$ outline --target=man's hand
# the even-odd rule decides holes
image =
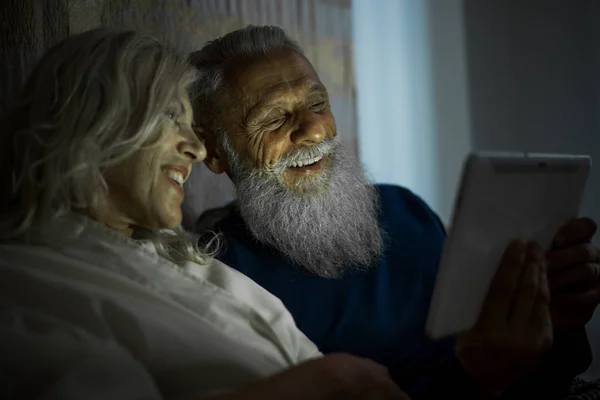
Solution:
[[[233,393],[209,399],[212,400],[303,400],[307,399],[316,400],[410,400],[408,396],[401,391],[391,379],[386,368],[370,360],[344,354],[332,354],[300,364],[274,376],[246,386]]]
[[[597,224],[589,218],[578,218],[564,225],[557,233],[554,240],[552,249],[547,253],[547,257],[550,291],[550,309],[553,325],[556,332],[563,332],[582,327],[589,321],[600,301],[600,249],[590,243],[597,230]]]
[[[549,310],[549,293],[543,249],[533,242],[527,245],[519,241],[514,241],[507,247],[491,285],[479,318],[473,329],[458,336],[456,354],[468,374],[479,383],[483,395],[499,395],[519,378],[530,372],[540,357],[550,349],[553,339],[553,332]]]

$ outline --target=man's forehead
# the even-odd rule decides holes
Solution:
[[[320,81],[313,67],[305,57],[293,49],[286,48],[262,56],[251,58],[230,70],[227,79],[234,94],[238,100],[247,99],[254,99],[270,93],[298,87],[312,87],[316,84],[320,85]]]

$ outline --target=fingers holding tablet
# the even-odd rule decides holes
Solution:
[[[531,317],[531,322],[539,333],[538,342],[538,351],[542,353],[550,349],[552,345],[554,332],[550,309],[550,291],[547,270],[547,263],[542,252],[541,259],[537,260],[538,270],[538,290],[535,305]]]
[[[527,252],[524,261],[518,287],[513,300],[512,311],[508,317],[509,323],[513,325],[518,325],[531,323],[534,320],[542,322],[544,314],[547,314],[547,279],[545,275],[545,264],[543,250],[536,242],[530,242],[527,246]]]
[[[597,225],[594,220],[588,217],[583,217],[581,218],[573,219],[562,226],[556,234],[553,240],[553,244],[554,248],[559,248],[583,242],[589,242],[595,234],[597,229]]]
[[[600,248],[592,243],[597,227],[596,223],[590,218],[584,217],[571,220],[562,226],[555,236],[551,250],[547,253],[549,284],[550,282],[551,298],[550,309],[555,332],[564,332],[582,327],[591,319],[600,301]]]
[[[480,314],[479,323],[491,323],[498,318],[507,319],[513,303],[513,294],[516,290],[520,280],[523,270],[523,265],[526,255],[526,245],[521,241],[516,240],[509,244],[503,255],[497,272],[490,286],[490,288]]]
[[[458,336],[456,353],[467,373],[483,384],[486,394],[497,395],[519,378],[529,372],[536,362],[552,345],[552,327],[548,305],[549,294],[543,250],[537,243],[525,244],[519,241],[514,241],[507,247],[491,285],[479,318],[473,329]]]

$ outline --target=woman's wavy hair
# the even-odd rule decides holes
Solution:
[[[0,240],[16,238],[24,234],[34,225],[73,212],[79,212],[88,215],[99,207],[108,194],[108,187],[103,175],[104,171],[128,158],[158,137],[163,119],[164,110],[182,88],[188,90],[196,79],[197,71],[187,63],[186,58],[151,35],[129,31],[98,28],[67,38],[49,50],[36,65],[0,129],[0,182],[6,193],[0,200]],[[179,264],[187,260],[207,264],[211,254],[198,248],[194,241],[186,239],[181,230],[156,230],[138,229],[133,236],[152,240],[161,255]]]

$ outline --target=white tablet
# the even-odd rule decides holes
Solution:
[[[452,219],[442,255],[426,326],[427,333],[433,340],[471,329],[477,320],[491,282],[505,248],[512,239],[536,240],[547,249],[551,244],[556,231],[568,220],[577,217],[591,166],[591,157],[585,156],[520,153],[471,153],[464,162],[460,185],[455,201]]]

